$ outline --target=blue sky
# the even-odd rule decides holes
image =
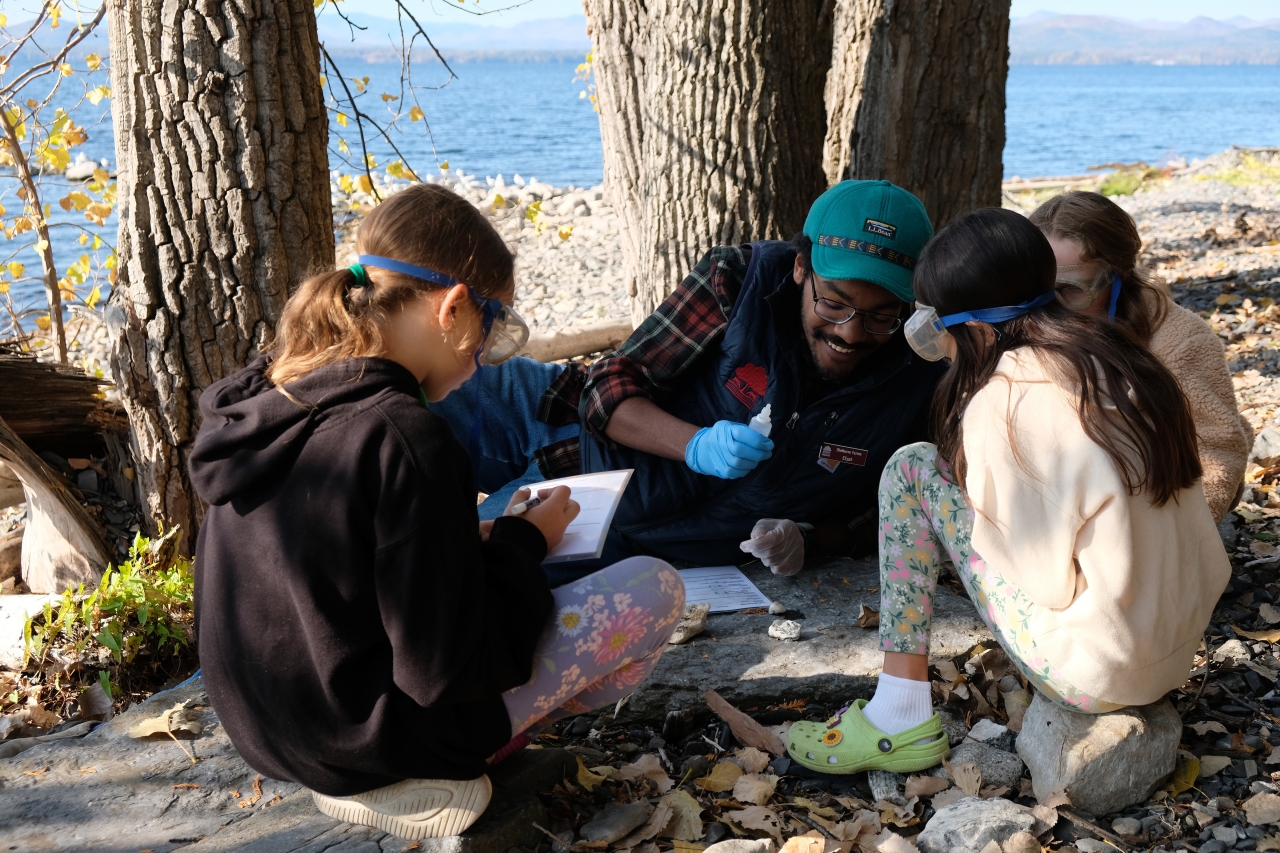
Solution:
[[[1222,19],[1238,16],[1263,19],[1280,16],[1280,5],[1274,0],[1056,0],[1012,0],[1012,17],[1021,17],[1040,10],[1089,15],[1107,15],[1132,19],[1155,18],[1164,20],[1183,21],[1202,15]],[[525,21],[582,14],[582,0],[530,0],[519,5],[501,0],[470,0],[462,4],[449,0],[418,0],[428,18],[445,21],[507,26]],[[394,17],[394,0],[346,0],[352,8],[369,14]],[[493,10],[491,14],[480,16],[466,14],[460,7],[475,11]]]

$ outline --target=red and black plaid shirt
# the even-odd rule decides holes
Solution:
[[[750,245],[713,247],[679,286],[642,323],[619,348],[587,368],[572,363],[548,389],[540,401],[536,418],[552,426],[583,422],[588,434],[613,446],[604,431],[613,412],[622,401],[631,397],[660,398],[674,390],[679,380],[715,342],[727,326],[729,315],[740,291],[750,258]],[[576,437],[543,448],[535,455],[543,475],[551,479],[581,472],[579,441]]]

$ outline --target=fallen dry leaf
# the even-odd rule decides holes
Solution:
[[[1065,792],[1062,791],[1052,794],[1039,804],[1042,806],[1055,809],[1066,806],[1067,807],[1071,806],[1071,802],[1068,796]]]
[[[1269,631],[1259,631],[1257,632],[1244,630],[1233,624],[1232,627],[1238,635],[1251,639],[1264,641],[1270,643],[1274,643],[1280,640],[1280,629]]]
[[[1269,603],[1262,603],[1259,607],[1259,614],[1264,620],[1270,624],[1275,624],[1280,621],[1280,609]]]
[[[824,853],[826,845],[826,840],[817,830],[805,835],[788,838],[778,853]]]
[[[668,837],[678,840],[691,841],[700,840],[704,836],[703,822],[700,816],[703,807],[685,789],[677,789],[666,794],[659,802],[668,804],[672,811],[672,816],[666,827],[658,834],[662,837]]]
[[[203,731],[199,713],[193,710],[185,708],[183,703],[177,703],[172,708],[158,716],[134,725],[127,733],[132,738],[139,739],[157,735],[168,736],[183,733],[198,737]]]
[[[1207,755],[1200,757],[1200,765],[1197,778],[1206,778],[1217,774],[1232,763],[1232,759],[1226,756]]]
[[[872,848],[876,853],[919,853],[918,847],[912,842],[886,828],[881,834],[875,837]]]
[[[698,853],[707,848],[705,844],[679,840],[673,840],[673,848],[676,853]]]
[[[724,760],[717,763],[706,777],[696,780],[694,784],[702,790],[719,793],[732,790],[737,782],[743,775],[743,768],[736,763],[728,760]]]
[[[833,809],[829,807],[824,807],[810,799],[802,797],[795,797],[792,801],[786,804],[786,805],[803,809],[811,815],[817,815],[829,819],[833,819],[838,816],[837,812]]]
[[[595,787],[601,784],[605,781],[604,777],[594,774],[586,768],[581,756],[576,756],[577,766],[576,782],[588,792],[593,791]]]
[[[48,730],[53,728],[63,721],[60,716],[40,706],[33,706],[28,709],[28,713],[27,724],[41,729]]]
[[[880,800],[874,805],[880,813],[881,821],[886,824],[902,827],[914,826],[920,821],[915,812],[915,807],[918,802],[918,797],[908,800],[904,807],[887,800]]]
[[[196,783],[180,783],[170,786],[174,789],[199,789],[200,785]]]
[[[951,781],[945,778],[926,776],[909,776],[905,784],[905,796],[909,799],[916,797],[931,797],[951,786]]]
[[[665,794],[673,788],[675,783],[662,767],[657,756],[651,753],[647,753],[631,764],[625,765],[610,777],[617,781],[632,781],[642,778],[652,781],[659,794]]]
[[[1280,851],[1280,834],[1271,834],[1258,839],[1256,849],[1258,851]]]
[[[112,714],[113,704],[111,699],[98,681],[94,681],[87,689],[80,694],[79,701],[81,712],[81,718],[105,716],[109,719]]]
[[[768,754],[754,747],[744,747],[734,751],[731,756],[743,769],[747,774],[758,774],[763,772],[769,764],[770,760]]]
[[[1180,757],[1175,770],[1167,785],[1167,789],[1171,796],[1175,797],[1193,787],[1199,775],[1200,769],[1200,761],[1196,758]]]
[[[957,787],[953,787],[934,796],[930,802],[935,810],[940,810],[966,797],[966,794]]]
[[[858,798],[843,796],[838,796],[833,798],[847,810],[854,810],[865,809],[869,807],[868,803]]]
[[[87,769],[80,769],[76,772],[83,774],[91,774],[97,772],[96,768],[89,768]]]
[[[879,627],[880,619],[879,611],[872,608],[867,605],[863,604],[860,607],[860,612],[857,621],[857,625],[861,628],[867,629]]]
[[[773,794],[780,777],[775,775],[747,774],[738,779],[732,790],[733,798],[740,802],[760,806],[766,805]]]
[[[1230,733],[1221,722],[1201,722],[1199,723],[1189,724],[1187,727],[1192,729],[1199,735],[1203,736],[1210,732],[1216,732],[1224,734]]]
[[[740,810],[726,811],[726,816],[745,829],[754,829],[764,831],[773,836],[778,843],[782,844],[782,823],[777,814],[767,807],[759,806],[751,806]]]
[[[672,806],[668,803],[660,800],[656,805],[645,824],[635,830],[629,835],[613,844],[616,849],[629,849],[652,839],[669,824],[674,813]]]
[[[744,713],[735,708],[713,690],[708,690],[702,696],[713,712],[729,725],[734,736],[743,744],[764,750],[776,756],[783,756],[786,750],[782,740]]]
[[[1056,808],[1038,805],[1029,810],[1031,815],[1035,818],[1037,822],[1033,829],[1032,834],[1038,837],[1042,835],[1055,827],[1060,819],[1060,815]]]
[[[1280,796],[1269,792],[1263,792],[1257,794],[1245,801],[1242,805],[1246,812],[1249,825],[1255,826],[1280,821]]]
[[[948,761],[944,760],[943,764],[951,778],[959,789],[967,796],[975,797],[979,795],[981,790],[982,776],[976,764],[972,763],[965,763],[953,765]]]

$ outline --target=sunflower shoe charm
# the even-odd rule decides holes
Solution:
[[[804,721],[794,722],[788,734],[788,750],[792,760],[813,771],[842,775],[868,770],[884,770],[902,773],[917,772],[938,765],[949,753],[949,741],[937,713],[921,724],[895,735],[889,735],[875,728],[861,712],[867,701],[859,699],[841,708],[826,724]]]

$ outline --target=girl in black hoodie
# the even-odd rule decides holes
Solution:
[[[532,724],[609,705],[633,690],[654,666],[684,606],[679,575],[660,560],[634,557],[552,592],[539,565],[579,509],[564,486],[543,494],[540,506],[481,525],[468,453],[425,403],[442,399],[472,375],[482,361],[494,363],[515,353],[528,331],[506,304],[514,298],[513,257],[495,230],[471,204],[443,187],[417,184],[390,197],[366,216],[356,240],[362,263],[314,276],[291,297],[280,320],[273,354],[209,388],[201,398],[202,426],[190,459],[193,483],[209,507],[197,541],[195,625],[208,694],[234,745],[256,771],[310,787],[321,812],[413,839],[460,833],[483,812],[490,795],[485,762]]]

